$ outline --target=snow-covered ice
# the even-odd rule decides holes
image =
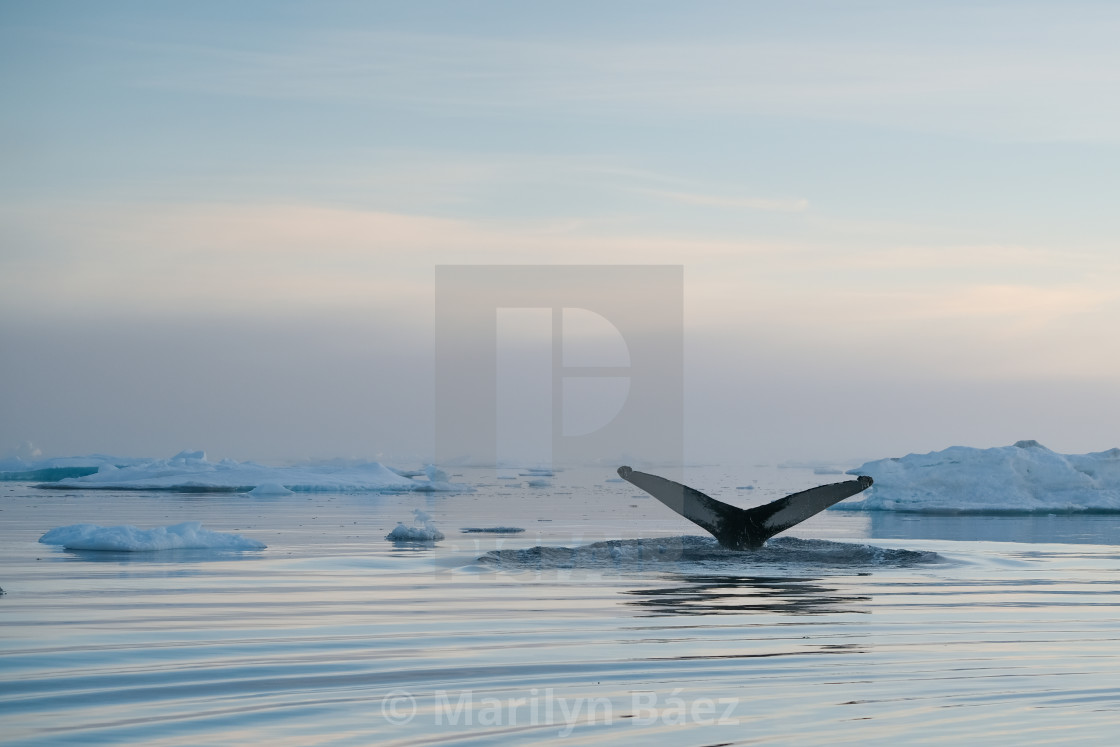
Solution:
[[[432,517],[420,509],[413,510],[416,523],[412,526],[407,526],[402,522],[398,522],[397,526],[386,536],[387,540],[398,542],[433,542],[443,540],[445,536],[435,526],[432,521]]]
[[[247,550],[265,549],[265,544],[238,534],[221,533],[202,529],[201,522],[191,521],[169,526],[146,529],[128,525],[106,527],[90,524],[78,524],[58,527],[47,532],[40,537],[39,542],[50,545],[59,545],[71,550],[91,550],[137,552],[180,549],[224,549]]]
[[[341,463],[336,462],[288,466],[272,466],[226,459],[216,462],[208,460],[204,451],[183,451],[168,459],[127,460],[119,467],[120,461],[102,461],[95,473],[45,483],[40,487],[119,490],[166,490],[212,492],[246,492],[265,485],[280,486],[287,490],[298,492],[470,491],[470,487],[447,482],[446,474],[434,467],[426,467],[427,480],[407,477],[377,462]]]
[[[450,478],[446,472],[431,464],[427,464],[424,468],[423,472],[428,478],[431,483],[446,483],[450,482]]]
[[[840,510],[976,513],[994,512],[1047,513],[1098,511],[1120,511],[1120,449],[1084,454],[1059,454],[1034,441],[1020,441],[1012,445],[986,449],[956,446],[941,451],[873,461],[851,470],[847,474],[871,475],[875,482],[862,501],[845,501],[832,508]]]
[[[35,458],[16,456],[0,459],[0,481],[47,481],[80,476],[96,473],[100,468],[106,465],[120,467],[142,463],[149,460],[138,458],[122,457],[99,454],[94,455],[45,458]]]

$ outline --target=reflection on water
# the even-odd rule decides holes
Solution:
[[[760,613],[775,613],[797,615],[809,615],[870,612],[862,603],[870,602],[871,596],[846,594],[816,578],[784,577],[748,577],[729,575],[680,575],[665,576],[675,583],[664,587],[623,590],[622,594],[641,597],[625,604],[644,608],[652,615],[698,615]]]
[[[759,553],[726,551],[708,537],[679,537],[687,522],[621,483],[574,490],[559,473],[555,490],[514,491],[502,486],[454,498],[425,496],[295,495],[262,501],[236,495],[126,494],[83,496],[2,487],[0,533],[0,742],[24,745],[111,744],[513,744],[550,741],[567,732],[570,744],[796,744],[932,742],[1059,743],[1113,744],[1120,727],[1115,671],[1120,664],[1120,527],[1116,516],[952,517],[821,514],[798,528],[820,539],[775,538]],[[259,552],[74,553],[37,543],[44,530],[80,521],[152,527],[191,520],[258,539],[270,546]],[[431,513],[449,538],[433,545],[400,547],[383,537],[417,507]],[[1024,539],[1035,531],[1047,542],[1109,542],[1111,547],[952,542],[926,538]],[[503,537],[461,536],[454,527],[526,526],[526,533]]]
[[[135,563],[144,565],[153,564],[169,565],[203,562],[262,559],[263,555],[258,551],[217,548],[200,548],[190,549],[180,548],[164,550],[131,552],[127,551],[81,550],[58,548],[45,549],[43,554],[52,553],[51,560],[124,564]]]
[[[1120,514],[1008,515],[942,515],[912,514],[871,511],[871,536],[878,539],[936,539],[962,541],[991,541],[1033,543],[1059,543],[1120,545]]]

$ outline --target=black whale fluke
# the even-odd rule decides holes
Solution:
[[[854,480],[820,486],[786,496],[765,505],[749,509],[742,509],[726,504],[688,486],[654,475],[634,470],[626,465],[618,469],[619,476],[652,495],[667,506],[713,535],[723,547],[739,550],[759,548],[771,537],[807,519],[844,499],[859,493],[872,485],[873,481],[870,476],[860,476]]]

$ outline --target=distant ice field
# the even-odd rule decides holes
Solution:
[[[475,492],[194,493],[33,488],[27,481],[0,484],[0,742],[26,745],[262,743],[301,744],[516,744],[565,738],[571,744],[899,743],[919,740],[1001,744],[1108,743],[1120,730],[1120,514],[929,515],[890,511],[826,511],[773,540],[760,553],[730,553],[606,468],[554,472],[547,487],[529,487],[530,475],[501,480],[492,470],[448,469],[450,480],[472,485]],[[51,529],[72,525],[174,527],[187,522],[268,545],[263,549],[68,550],[37,541]],[[683,478],[723,500],[747,507],[842,476],[814,474],[813,468],[785,469],[690,467]],[[429,523],[445,537],[438,541],[391,541],[396,525],[421,529]]]
[[[195,492],[252,492],[257,495],[282,495],[292,492],[389,492],[430,491],[467,492],[470,486],[448,483],[446,473],[431,465],[419,470],[395,470],[377,462],[342,460],[293,465],[269,465],[225,459],[215,462],[208,459],[204,451],[183,451],[167,459],[139,459],[99,455],[28,461],[20,459],[0,460],[0,481],[26,480],[38,481],[37,486],[44,489],[125,490]]]
[[[1059,454],[1030,439],[1006,447],[982,448],[955,446],[941,451],[875,460],[849,470],[849,475],[871,475],[876,483],[857,498],[834,505],[834,510],[892,511],[918,513],[1120,513],[1120,447],[1088,454]],[[247,493],[276,496],[297,492],[470,492],[471,485],[453,481],[446,472],[431,464],[419,469],[395,469],[374,461],[342,460],[286,465],[268,465],[224,459],[214,463],[201,451],[183,451],[165,460],[101,455],[26,460],[19,458],[0,459],[0,481],[34,481],[43,489],[120,490]],[[546,468],[506,468],[494,470],[491,479],[515,481],[524,487],[551,488],[554,471]],[[811,470],[824,482],[826,476],[841,476],[843,471],[833,465],[816,463],[784,466]],[[737,485],[735,490],[754,490],[756,485]],[[695,485],[702,491],[726,486]],[[615,482],[622,478],[611,476],[604,481]]]

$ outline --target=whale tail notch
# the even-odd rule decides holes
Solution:
[[[653,496],[685,518],[696,524],[714,536],[722,547],[738,550],[758,549],[769,538],[811,517],[844,499],[859,493],[872,485],[873,481],[870,476],[860,476],[855,480],[820,486],[786,496],[767,504],[749,509],[742,509],[726,504],[688,486],[654,475],[634,470],[626,465],[618,469],[619,476]]]

